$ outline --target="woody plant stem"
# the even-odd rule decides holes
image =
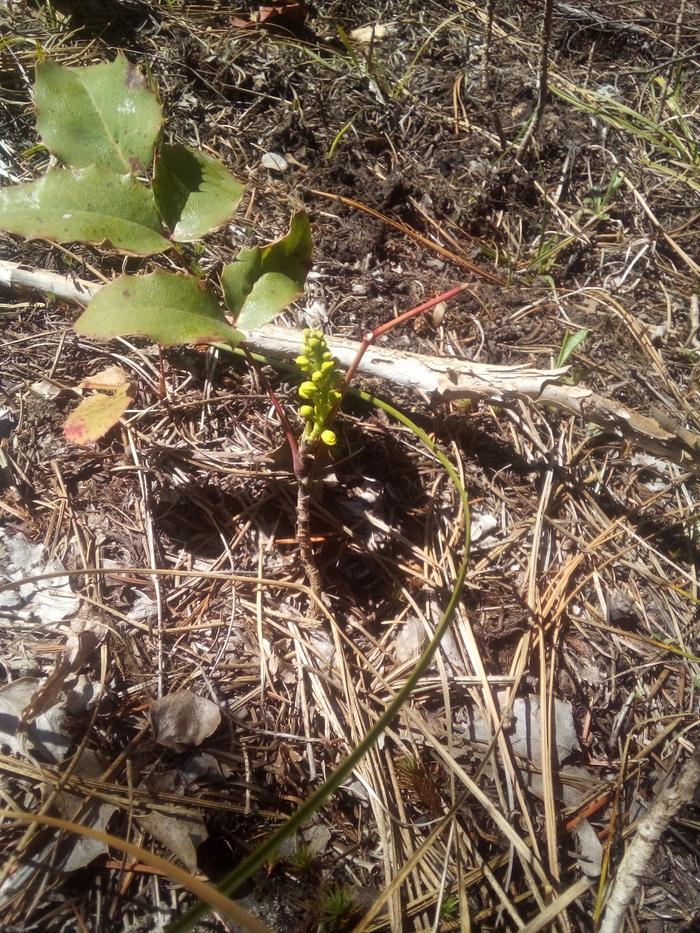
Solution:
[[[316,444],[310,444],[304,437],[299,444],[288,418],[271,384],[245,344],[240,344],[241,349],[263,385],[279,418],[290,447],[293,469],[297,482],[296,536],[300,554],[311,588],[315,595],[320,597],[322,593],[321,577],[311,548],[310,523],[311,488],[313,476],[313,448]]]
[[[302,562],[306,571],[311,587],[316,596],[322,597],[322,582],[311,544],[310,523],[312,489],[315,463],[315,452],[321,440],[312,440],[302,437],[299,445],[287,429],[288,422],[285,416],[282,422],[290,442],[293,457],[295,474],[298,482],[297,505],[297,521],[296,536]],[[432,309],[437,305],[455,296],[467,288],[467,284],[463,283],[450,289],[379,326],[364,336],[355,357],[345,375],[340,387],[337,400],[326,417],[325,427],[330,427],[365,353],[377,339],[397,326]],[[281,410],[279,403],[275,404],[272,390],[268,383],[268,390],[277,410]]]

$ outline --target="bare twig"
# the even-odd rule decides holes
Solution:
[[[635,836],[627,849],[617,872],[598,933],[615,933],[623,929],[625,914],[640,885],[642,877],[664,832],[681,809],[691,803],[700,784],[700,746],[685,764],[676,783],[663,789],[645,816],[640,822]]]
[[[496,0],[487,0],[486,11],[486,22],[484,28],[484,38],[482,68],[482,89],[487,90],[491,79],[491,47],[493,32],[493,26]]]
[[[700,435],[684,430],[682,435],[661,425],[657,420],[634,412],[622,404],[597,394],[583,386],[566,384],[559,381],[569,372],[567,367],[547,370],[521,366],[501,366],[386,349],[374,344],[358,365],[357,373],[425,393],[436,393],[444,399],[465,398],[506,407],[525,400],[562,410],[617,433],[644,450],[694,469],[700,468]],[[16,264],[0,260],[0,285],[29,288],[44,294],[52,294],[84,306],[101,286],[79,280],[66,280],[63,276],[38,270],[19,270]],[[248,348],[274,358],[288,360],[296,358],[303,336],[298,329],[268,326],[245,334]],[[360,343],[346,339],[328,337],[328,347],[340,365],[348,369],[357,355]]]
[[[538,90],[537,100],[535,110],[525,134],[517,148],[517,157],[521,156],[529,145],[542,120],[548,96],[548,83],[549,51],[554,0],[544,0],[543,18],[541,31],[539,53],[540,51]]]
[[[298,485],[297,498],[297,514],[296,535],[299,553],[313,593],[320,599],[322,594],[322,583],[320,573],[312,550],[310,528],[310,520],[314,462],[312,450],[312,446],[302,439],[299,449],[298,458],[298,466],[295,470]]]

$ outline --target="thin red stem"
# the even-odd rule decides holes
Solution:
[[[371,332],[371,337],[370,344],[380,336],[402,323],[414,317],[431,309],[441,302],[446,301],[450,299],[463,291],[468,287],[466,283],[462,283],[419,305],[381,325]]]
[[[326,425],[330,425],[353,379],[366,352],[375,340],[395,327],[413,318],[430,310],[442,302],[450,299],[468,288],[468,283],[462,283],[382,324],[372,331],[365,334],[362,339],[356,355],[346,373],[340,388],[341,397],[331,411],[326,420]]]
[[[302,465],[297,440],[286,414],[269,381],[248,349],[244,342],[238,345],[244,353],[249,363],[257,373],[268,394],[274,408],[279,418],[291,450],[294,473],[299,475],[302,469]]]

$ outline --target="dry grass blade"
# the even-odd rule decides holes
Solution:
[[[522,929],[522,933],[537,933],[542,930],[551,928],[555,921],[565,912],[568,907],[587,892],[594,882],[586,878],[581,878],[558,896],[534,919],[525,925]]]
[[[359,201],[324,191],[314,191],[313,193],[363,212],[398,230],[417,242],[444,257],[451,260],[454,264],[468,271],[477,277],[496,284],[502,284],[499,278],[487,270],[477,266],[465,257],[446,248],[421,234],[407,225],[392,218]]]
[[[213,886],[196,878],[188,871],[145,849],[107,833],[100,832],[89,827],[44,815],[39,815],[4,809],[0,809],[0,818],[22,823],[47,826],[58,830],[72,833],[102,842],[140,861],[181,885],[222,915],[239,924],[242,928],[250,933],[271,933],[269,927],[233,901],[223,895]]]

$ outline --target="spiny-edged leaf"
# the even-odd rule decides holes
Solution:
[[[271,321],[290,303],[302,295],[306,276],[311,264],[312,241],[308,216],[303,212],[298,212],[292,219],[289,232],[285,237],[265,246],[242,250],[234,262],[225,266],[221,278],[225,299],[228,307],[236,318],[236,326],[248,330],[263,326]]]
[[[196,240],[228,221],[235,211],[244,191],[244,186],[234,178],[223,164],[205,153],[181,145],[169,146],[164,144],[157,159],[153,184],[156,204],[175,241],[182,242]]]
[[[144,276],[123,275],[97,292],[75,324],[74,329],[79,334],[95,338],[108,339],[119,336],[144,336],[164,346],[223,343],[235,346],[243,337],[227,322],[214,294],[193,277],[160,270]]]
[[[77,241],[99,245],[107,244],[125,253],[146,256],[169,249],[171,244],[161,233],[161,224],[151,192],[132,175],[119,175],[99,165],[80,170],[57,169],[49,172],[38,181],[14,186],[0,190],[0,229],[32,239],[45,239],[61,243]]]
[[[589,332],[589,328],[582,328],[573,334],[567,331],[560,349],[556,365],[557,367],[561,367],[565,365],[570,357],[577,348],[586,338]]]
[[[37,115],[37,129],[45,145],[61,161],[70,167],[79,168],[98,163],[121,173],[146,171],[151,165],[154,147],[162,122],[162,112],[159,102],[141,73],[120,53],[113,62],[69,69],[51,61],[37,63],[34,95]]]
[[[103,437],[111,428],[115,426],[133,399],[131,387],[127,384],[122,386],[110,395],[99,393],[84,399],[66,420],[63,430],[66,438],[76,444],[83,445],[92,443]]]

